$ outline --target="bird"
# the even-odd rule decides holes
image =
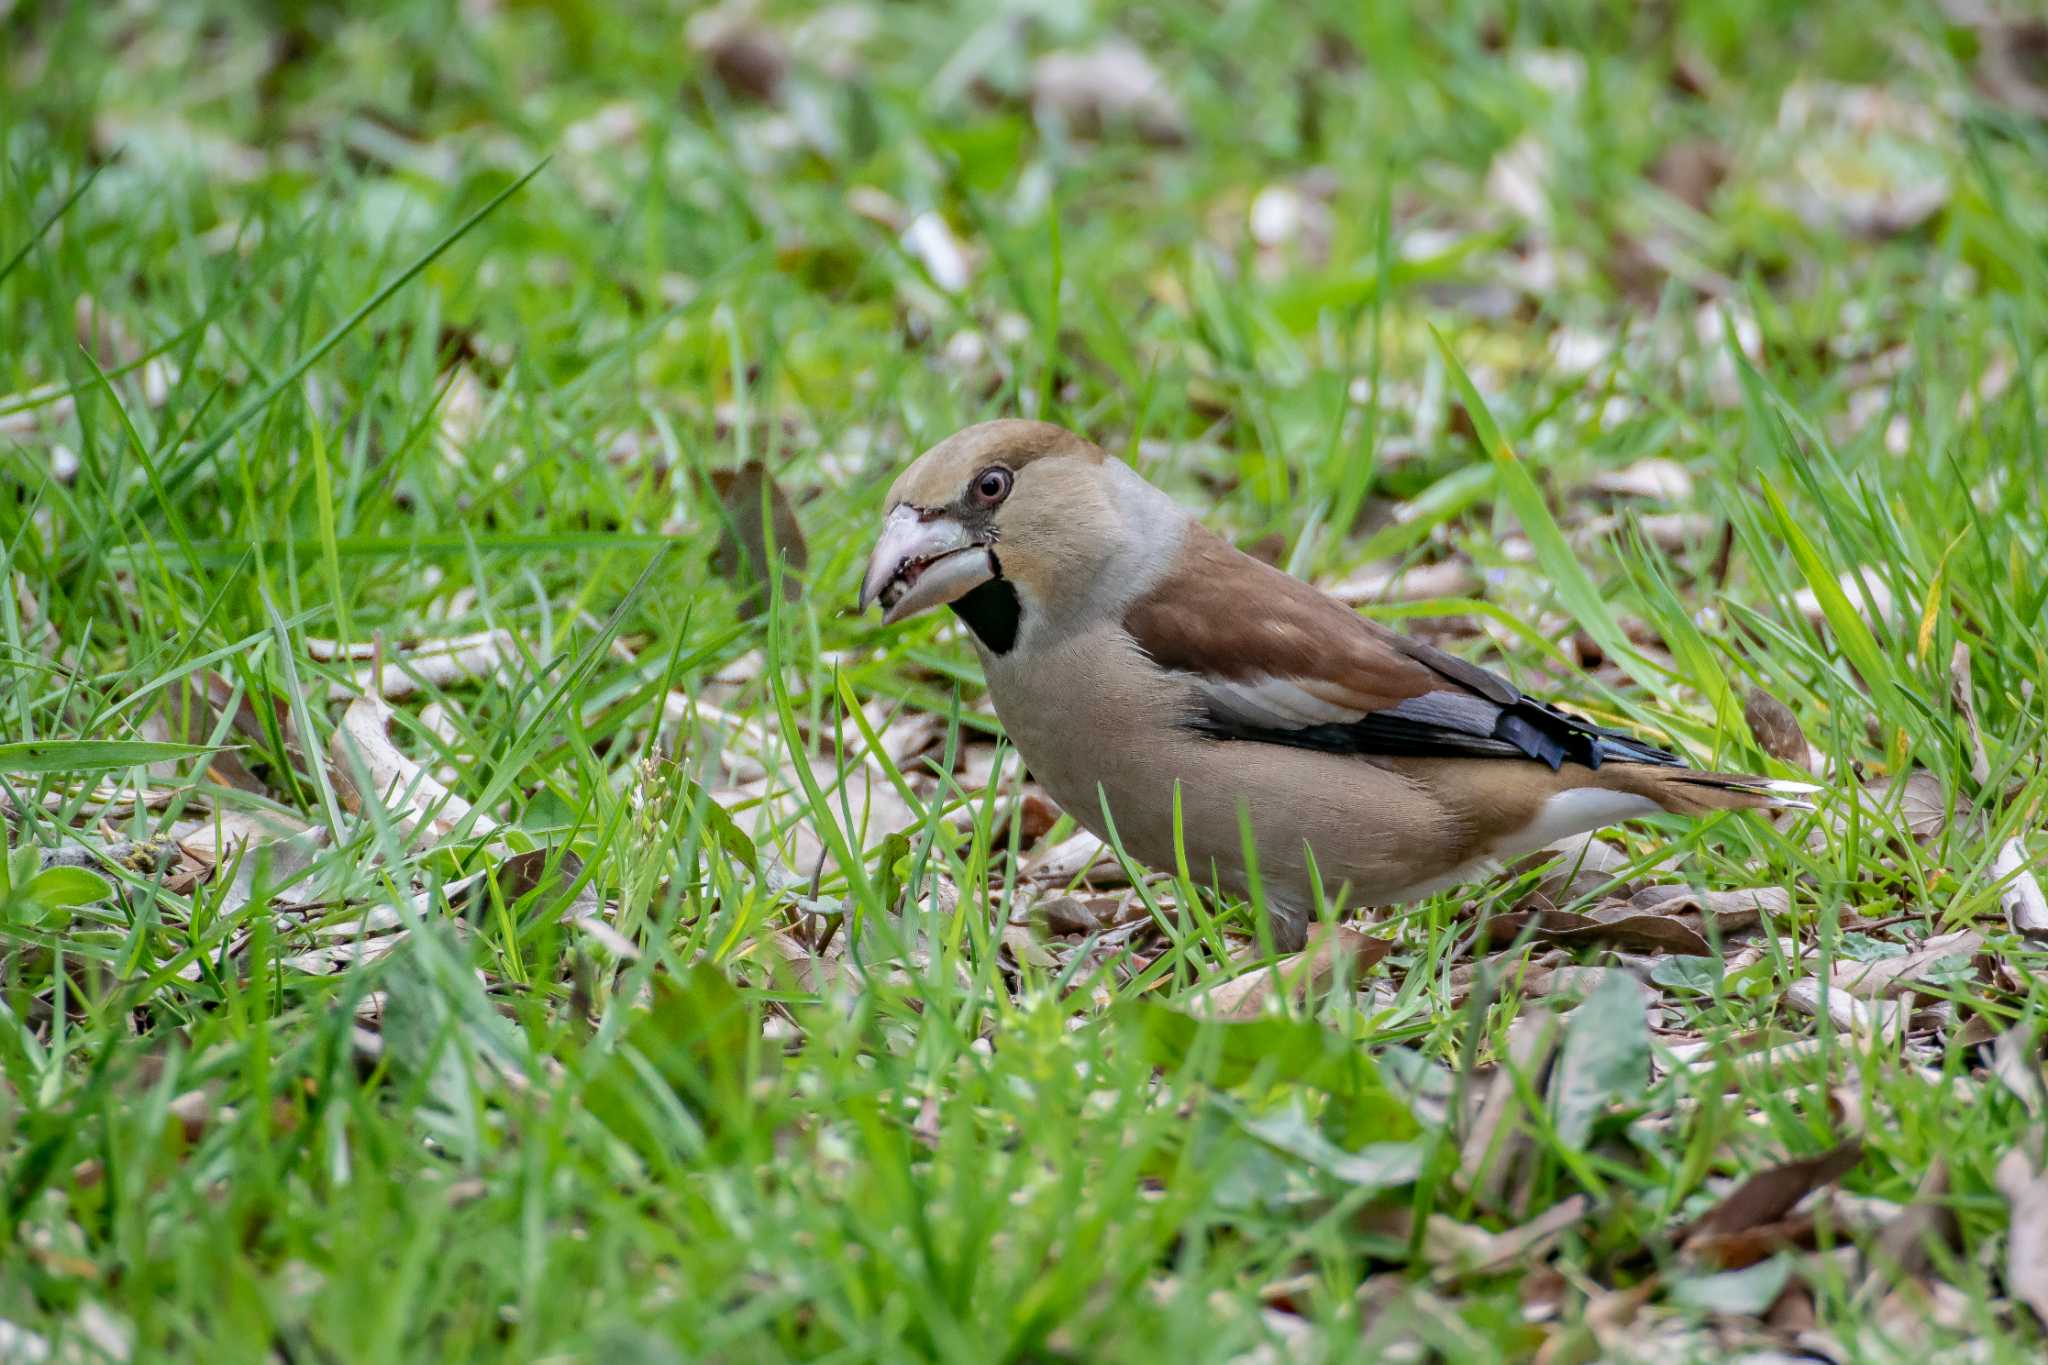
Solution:
[[[1263,902],[1275,951],[1300,951],[1321,902],[1343,909],[1402,905],[1485,875],[1506,861],[1569,837],[1650,814],[1807,807],[1811,784],[1691,768],[1675,753],[1528,695],[1492,671],[1376,623],[1302,580],[1237,549],[1124,461],[1056,423],[1004,418],[967,427],[920,454],[892,483],[858,598],[861,612],[880,603],[885,627],[945,606],[967,627],[1001,726],[1036,781],[1078,824],[1146,866],[1173,872],[1184,852],[1189,873]]]

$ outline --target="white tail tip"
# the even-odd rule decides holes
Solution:
[[[1804,798],[1824,791],[1824,787],[1812,783],[1775,779],[1756,784],[1758,789],[1770,799],[1772,808],[1811,811],[1816,809],[1815,803]]]

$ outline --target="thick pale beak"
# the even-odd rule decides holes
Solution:
[[[862,611],[879,600],[884,609],[883,624],[890,624],[956,600],[997,576],[996,564],[988,547],[975,541],[957,521],[942,517],[924,521],[912,507],[900,506],[888,517],[871,557],[858,604]]]

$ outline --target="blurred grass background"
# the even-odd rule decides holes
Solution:
[[[11,1234],[0,1260],[0,1358],[976,1359],[1713,1358],[1743,1347],[2034,1358],[1997,1166],[2039,1142],[2038,1098],[1986,1077],[1986,1041],[2040,1018],[2039,952],[2002,911],[1998,852],[2040,848],[2048,84],[2039,16],[1968,3],[1032,4],[54,3],[0,2],[0,789],[24,872],[83,861],[115,889],[75,907],[16,897],[0,925],[0,1167]],[[944,622],[886,634],[849,611],[882,490],[902,462],[966,422],[1016,413],[1063,421],[1129,458],[1242,544],[1551,693],[1684,744],[1703,762],[1825,773],[1838,795],[1815,822],[1631,830],[1621,857],[1704,887],[1791,889],[1752,961],[1659,972],[1660,1047],[1698,1040],[1711,1063],[1597,1091],[1597,1135],[1523,1095],[1534,1152],[1511,1191],[1469,1180],[1442,1108],[1543,1004],[1519,977],[1472,989],[1470,915],[1518,905],[1529,879],[1452,893],[1397,919],[1388,966],[1317,1013],[1183,1031],[1146,1007],[1240,973],[1244,911],[1167,882],[1146,892],[1193,913],[1122,956],[1027,929],[1021,871],[1070,826],[1031,829],[967,651]],[[1677,1259],[1668,1231],[1744,1174],[1861,1135],[1854,1194],[1906,1208],[1938,1158],[1953,1232],[1903,1289],[1779,1247],[1741,1284]],[[418,640],[487,640],[489,660],[398,698],[392,742],[474,810],[409,835],[402,800],[355,812],[340,700]],[[1935,1022],[1879,1041],[1784,1003],[1793,983],[1969,928],[1988,938],[1923,986]],[[1445,1250],[1429,1216],[1496,1237],[1583,1193],[1598,1209],[1539,1255]],[[1762,752],[1743,708],[1758,686],[1812,739]],[[764,594],[765,538],[786,555],[790,591]],[[1602,996],[1592,1031],[1640,1033]],[[1884,1220],[1817,1234],[1866,1248]]]

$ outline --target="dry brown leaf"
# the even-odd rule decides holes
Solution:
[[[1691,138],[1674,143],[1665,149],[1649,169],[1648,180],[1698,213],[1706,213],[1714,193],[1730,170],[1730,156],[1720,142],[1707,138]]]
[[[1996,1182],[2010,1209],[2005,1280],[2008,1292],[2028,1304],[2043,1324],[2048,1326],[2048,1176],[2022,1148],[2016,1146],[2001,1159],[1995,1173]]]
[[[1838,1028],[1865,1039],[1882,1036],[1895,1037],[1904,1034],[1910,1012],[1906,1002],[1860,998],[1838,988],[1823,989],[1819,977],[1806,977],[1789,985],[1781,997],[1790,1009],[1816,1018],[1824,1016]]]
[[[1062,894],[1035,901],[1030,908],[1030,915],[1040,923],[1047,933],[1058,936],[1083,936],[1101,932],[1106,926],[1097,908],[1097,903],[1107,898],[1083,898]]]
[[[1787,916],[1791,908],[1791,893],[1781,886],[1734,890],[1700,891],[1681,886],[1655,886],[1641,889],[1627,903],[1638,911],[1669,916],[1689,916],[1702,925],[1710,919],[1721,934],[1753,928],[1766,919]]]
[[[728,4],[693,15],[685,30],[690,47],[705,58],[716,80],[732,98],[770,104],[777,103],[790,68],[790,53],[781,35],[758,18],[746,4]]]
[[[1812,749],[1794,713],[1782,702],[1760,687],[1752,687],[1745,698],[1744,717],[1755,741],[1766,754],[1797,767],[1812,769]]]
[[[1183,146],[1189,139],[1189,123],[1180,103],[1158,70],[1141,50],[1123,39],[1112,39],[1085,51],[1048,53],[1035,63],[1031,80],[1031,101],[1040,120],[1055,121],[1074,133],[1089,137],[1128,128],[1153,146]]]
[[[1944,959],[1953,956],[1974,956],[1983,946],[1983,936],[1976,931],[1966,929],[1931,937],[1917,950],[1901,956],[1865,961],[1838,961],[1830,975],[1834,989],[1865,997],[1892,997],[1912,992],[1918,981]]]
[[[1533,887],[1534,893],[1554,902],[1568,902],[1606,889],[1635,864],[1624,853],[1590,833],[1560,841],[1515,862],[1508,870],[1514,876],[1549,864],[1551,869]],[[1632,884],[1624,883],[1613,888],[1626,894]]]
[[[1629,518],[1615,513],[1594,516],[1573,528],[1570,535],[1571,544],[1583,554],[1595,554],[1617,543],[1632,523],[1648,544],[1669,554],[1677,555],[1694,546],[1706,545],[1716,538],[1722,524],[1711,515],[1692,512],[1670,512],[1635,515]]]
[[[1025,921],[1036,921],[1043,932],[1068,936],[1110,932],[1151,921],[1151,913],[1135,890],[1127,889],[1109,894],[1085,896],[1053,894],[1028,904]]]
[[[350,704],[329,745],[336,787],[350,811],[361,811],[366,795],[386,806],[400,832],[429,840],[445,837],[466,823],[473,834],[495,832],[496,822],[478,813],[395,747],[388,732],[393,711],[380,697],[361,697]]]
[[[1823,1154],[1791,1161],[1762,1171],[1741,1182],[1709,1210],[1679,1230],[1675,1239],[1689,1250],[1693,1243],[1724,1239],[1782,1222],[1800,1201],[1817,1188],[1834,1183],[1861,1162],[1862,1142],[1852,1139]]]
[[[1083,876],[1091,884],[1102,887],[1124,884],[1126,879],[1121,865],[1104,842],[1088,831],[1079,831],[1056,844],[1036,850],[1024,861],[1023,876],[1036,881],[1063,885]]]
[[[1560,1201],[1538,1216],[1518,1226],[1488,1236],[1487,1241],[1465,1272],[1477,1276],[1486,1276],[1528,1266],[1544,1257],[1550,1248],[1563,1234],[1582,1223],[1592,1212],[1592,1199],[1584,1193]]]
[[[1886,810],[1896,807],[1901,826],[1913,839],[1924,843],[1938,839],[1948,827],[1951,819],[1947,793],[1940,780],[1926,770],[1916,769],[1901,778],[1895,778],[1873,793]],[[1965,820],[1972,812],[1970,804],[1959,795],[1955,803],[1955,820]]]
[[[1700,932],[1683,921],[1661,914],[1641,912],[1622,901],[1588,914],[1547,909],[1510,911],[1492,916],[1486,927],[1489,940],[1495,947],[1513,943],[1526,928],[1534,941],[1570,946],[1600,944],[1637,951],[1678,955],[1709,956],[1713,950]]]
[[[1611,977],[1622,976],[1636,982],[1646,1007],[1654,1002],[1654,993],[1635,973],[1624,967],[1577,965],[1567,963],[1549,967],[1532,968],[1520,984],[1524,996],[1545,997],[1567,996],[1583,997],[1595,991]]]
[[[1342,973],[1354,983],[1396,946],[1389,940],[1375,937],[1345,927],[1317,925],[1311,930],[1306,948],[1269,966],[1263,966],[1187,998],[1185,1010],[1200,1017],[1218,1019],[1246,1019],[1260,1017],[1282,993],[1297,1007],[1326,992]]]
[[[712,571],[751,590],[740,606],[741,620],[753,619],[765,612],[765,588],[770,578],[771,550],[783,560],[782,585],[785,600],[794,601],[801,595],[801,575],[808,563],[807,545],[790,499],[760,460],[751,460],[735,469],[712,470],[709,478],[720,505],[720,541],[711,563]],[[764,526],[764,498],[768,520]]]
[[[2031,1023],[2023,1022],[1998,1035],[1993,1042],[1990,1072],[2021,1101],[2030,1115],[2038,1119],[2048,1110],[2048,1074],[2044,1074],[2040,1054],[2040,1036]]]
[[[1741,1270],[1786,1250],[1812,1249],[1816,1239],[1816,1219],[1811,1213],[1798,1212],[1781,1219],[1732,1232],[1694,1236],[1685,1243],[1685,1257],[1688,1263],[1718,1271]]]
[[[1007,950],[1015,963],[1049,971],[1057,971],[1065,965],[1065,959],[1034,938],[1026,927],[1006,923],[1000,933],[1000,945]]]
[[[2000,883],[2000,900],[2012,928],[2024,937],[2037,939],[2048,936],[2048,903],[2022,839],[2014,837],[2001,846],[1992,866],[1993,879]]]
[[[487,390],[469,365],[457,364],[444,381],[445,395],[436,413],[436,438],[443,457],[453,467],[461,468],[469,463],[469,450],[484,427],[488,415],[489,401]]]
[[[1694,1085],[1703,1084],[1722,1075],[1723,1093],[1734,1093],[1762,1078],[1782,1079],[1795,1075],[1831,1050],[1838,1052],[1852,1047],[1858,1042],[1853,1034],[1842,1033],[1829,1038],[1809,1037],[1756,1050],[1742,1051],[1730,1057],[1715,1049],[1686,1063],[1684,1069]]]
[[[1990,780],[1990,764],[1975,706],[1970,650],[1965,643],[1958,641],[1952,654],[1950,673],[1951,679],[1951,696],[1964,723],[1971,747],[1971,776],[1980,791]]]
[[[889,713],[894,703],[877,699],[863,708],[872,726],[876,728],[882,751],[890,763],[900,770],[907,770],[914,760],[943,747],[948,729],[947,717],[929,711],[903,710],[892,717]]]
[[[817,870],[837,866],[813,825],[810,806],[794,762],[808,762],[814,784],[825,793],[830,810],[842,821],[850,811],[849,838],[859,847],[870,848],[889,834],[904,831],[918,823],[920,816],[873,764],[848,764],[843,784],[836,764],[822,757],[801,758],[784,756],[781,767],[756,779],[708,793],[718,804],[728,807],[745,832],[764,848],[778,847],[786,837],[788,862],[805,881]]]

